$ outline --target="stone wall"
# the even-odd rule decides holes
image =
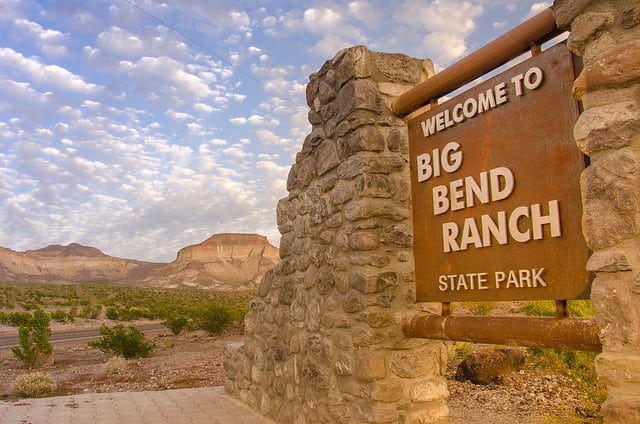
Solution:
[[[587,267],[596,274],[591,293],[604,352],[597,357],[597,371],[608,390],[608,398],[603,407],[605,423],[640,423],[640,141],[640,3],[636,0],[573,0],[555,2],[554,12],[558,26],[571,30],[567,46],[584,60],[584,67],[574,83],[574,96],[581,101],[584,109],[574,129],[574,136],[579,147],[592,161],[582,174],[582,189],[584,210],[583,229],[587,241],[593,252]]]
[[[448,411],[444,401],[448,393],[444,374],[446,367],[446,350],[442,342],[404,338],[401,328],[402,318],[416,313],[406,125],[388,107],[392,98],[414,85],[431,72],[430,62],[421,62],[401,55],[373,53],[362,46],[340,52],[311,77],[307,89],[311,130],[298,154],[287,181],[289,195],[278,203],[277,220],[281,234],[280,251],[282,262],[264,278],[245,321],[245,342],[228,346],[225,353],[226,391],[278,423],[445,423]]]
[[[244,343],[228,346],[225,353],[226,391],[279,423],[443,423],[447,421],[445,368],[447,354],[442,342],[406,339],[401,332],[401,319],[431,305],[415,305],[406,131],[404,122],[389,111],[389,100],[425,77],[424,64],[404,56],[371,52],[362,46],[340,52],[310,79],[307,91],[312,131],[305,141],[288,178],[289,196],[279,202],[277,214],[281,237],[281,263],[265,276],[245,321],[246,335]],[[585,108],[573,130],[578,147],[591,159],[582,176],[583,232],[593,252],[586,267],[597,274],[591,290],[604,352],[597,357],[598,374],[609,390],[603,410],[606,423],[640,423],[640,59],[640,6],[637,0],[555,0],[554,13],[558,26],[571,30],[568,46],[585,64],[574,85],[574,96]]]

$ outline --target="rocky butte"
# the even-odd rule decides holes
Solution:
[[[0,281],[77,283],[84,282],[100,282],[148,285],[159,287],[176,287],[185,286],[223,290],[239,290],[254,289],[261,280],[264,273],[280,261],[278,249],[269,243],[265,236],[254,234],[217,234],[199,244],[185,247],[178,252],[176,260],[170,263],[156,263],[112,257],[95,248],[73,243],[66,246],[52,245],[42,249],[19,252],[0,247]]]

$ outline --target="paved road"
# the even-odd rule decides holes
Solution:
[[[61,331],[56,331],[49,337],[49,341],[53,344],[66,342],[97,339],[100,337],[100,333],[99,328],[88,328],[84,329],[72,329]],[[10,347],[18,345],[19,341],[17,334],[17,327],[12,334],[0,334],[0,349],[9,349]],[[169,331],[165,326],[159,323],[152,323],[150,324],[137,324],[135,326],[146,334]]]

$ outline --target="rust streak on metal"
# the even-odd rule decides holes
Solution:
[[[551,8],[546,10],[528,20],[471,54],[452,65],[403,94],[395,98],[391,106],[392,110],[399,115],[405,115],[446,94],[498,67],[530,49],[534,43],[548,40],[561,33],[555,24],[555,20]]]
[[[517,317],[497,316],[493,317],[479,316],[453,316],[416,316],[405,322],[403,326],[403,331],[406,337],[462,341],[481,343],[584,351],[601,352],[602,348],[595,319],[587,318],[571,318]]]

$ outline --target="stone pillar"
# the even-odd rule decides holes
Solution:
[[[598,375],[608,390],[608,398],[602,407],[605,423],[640,423],[640,153],[640,3],[636,0],[567,0],[555,2],[554,11],[558,26],[571,30],[567,46],[584,60],[584,67],[574,83],[574,95],[582,104],[584,109],[574,129],[574,135],[579,148],[590,157],[590,164],[582,174],[582,189],[584,210],[583,227],[586,239],[593,253],[586,267],[596,273],[591,296],[596,313],[603,350],[596,360]]]
[[[289,195],[278,203],[277,220],[281,236],[280,251],[281,263],[265,276],[245,321],[245,344],[228,347],[225,355],[226,391],[279,423],[446,423],[447,417],[446,350],[442,342],[405,338],[401,330],[402,318],[416,313],[408,164],[408,141],[405,123],[388,109],[391,99],[426,77],[425,64],[402,55],[375,53],[363,47],[355,47],[340,52],[311,77],[306,91],[312,132],[307,136],[292,168],[287,183]]]

